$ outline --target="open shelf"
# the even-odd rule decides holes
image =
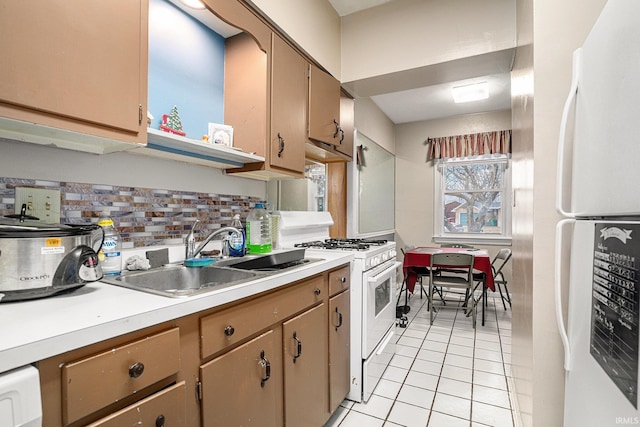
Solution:
[[[169,133],[156,129],[148,128],[148,138],[146,147],[141,147],[134,151],[147,155],[178,160],[223,169],[241,167],[248,163],[264,162],[264,157],[259,156],[228,147],[192,139]]]

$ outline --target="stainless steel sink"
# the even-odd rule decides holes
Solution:
[[[264,273],[237,269],[214,265],[205,267],[186,267],[182,265],[170,265],[159,268],[145,271],[128,272],[118,276],[106,276],[101,280],[107,283],[132,289],[170,297],[186,297],[231,286],[268,276]]]
[[[105,276],[101,281],[107,283],[132,289],[169,297],[187,297],[218,289],[226,288],[246,282],[293,269],[306,264],[321,261],[321,259],[304,258],[304,248],[261,255],[251,255],[239,258],[231,258],[217,261],[213,264],[202,267],[188,267],[181,264],[173,264],[145,271],[124,272],[121,276]]]

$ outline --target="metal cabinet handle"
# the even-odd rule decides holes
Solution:
[[[347,280],[345,276],[342,276],[340,280],[340,281],[342,284],[346,283]]]
[[[341,145],[343,142],[345,137],[345,133],[343,129],[341,128],[340,127],[341,138],[340,136],[339,144]]]
[[[279,149],[277,154],[279,158],[280,157],[283,152],[285,147],[285,141],[283,137],[282,137],[280,133],[277,134],[277,135],[279,142]]]
[[[338,324],[335,326],[335,330],[338,331],[338,327],[339,328],[342,326],[343,322],[343,318],[342,313],[340,313],[337,307],[336,307],[335,311],[337,315],[338,320]]]
[[[314,293],[317,297],[318,296],[321,294],[321,290],[318,288],[317,287],[314,291]]]
[[[235,330],[233,326],[229,325],[227,326],[226,326],[224,330],[224,334],[228,337],[230,337],[234,334]]]
[[[263,378],[261,378],[261,387],[264,387],[266,382],[270,379],[270,369],[271,371],[270,363],[266,357],[265,358],[265,353],[263,349],[260,354],[260,358],[259,365],[265,369],[265,374]]]
[[[129,376],[134,379],[139,377],[143,374],[144,370],[144,364],[140,362],[135,363],[129,367]]]
[[[341,129],[339,124],[334,118],[333,122],[335,126],[335,133],[334,131],[333,138],[335,139],[339,133]]]
[[[296,332],[293,333],[293,338],[296,342],[296,354],[294,354],[293,358],[293,362],[296,363],[297,359],[301,356],[302,350],[302,343],[298,337]]]
[[[161,414],[161,415],[158,416],[155,421],[155,427],[164,427],[165,425],[165,416]]]

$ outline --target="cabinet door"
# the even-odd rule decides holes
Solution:
[[[93,2],[89,5],[77,0],[50,0],[46,1],[23,0],[4,2],[0,10],[0,58],[0,116],[131,142],[146,141],[148,4],[146,0],[111,0],[107,2]]]
[[[309,118],[308,137],[311,139],[333,145],[339,145],[343,142],[344,134],[340,127],[340,82],[314,65],[310,65],[309,78]]]
[[[342,141],[335,146],[336,150],[350,158],[353,156],[354,132],[354,100],[344,95],[340,97],[340,127],[344,133],[344,137]]]
[[[283,40],[274,34],[273,38],[271,70],[271,120],[270,143],[270,166],[281,168],[303,173],[305,160],[307,81],[307,64],[303,57]]]
[[[280,335],[271,330],[207,363],[201,367],[200,372],[202,387],[202,426],[278,426],[279,413],[282,409],[280,396],[282,379],[280,348],[276,343]]]
[[[350,388],[350,345],[350,291],[347,290],[330,299],[329,304],[329,410],[332,414],[344,399],[348,393]]]
[[[292,427],[306,425],[323,425],[329,415],[327,409],[328,358],[326,324],[326,305],[323,303],[284,323],[283,328],[284,389],[285,425]]]

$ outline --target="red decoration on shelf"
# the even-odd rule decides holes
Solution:
[[[182,126],[177,107],[175,105],[171,111],[169,115],[163,113],[162,120],[162,124],[160,125],[160,129],[166,132],[179,135],[185,137],[186,133],[182,131]]]

